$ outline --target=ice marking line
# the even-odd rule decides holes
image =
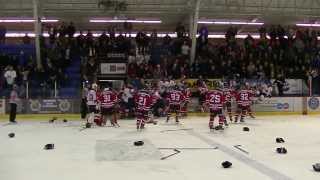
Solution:
[[[164,160],[168,158],[177,154],[181,153],[182,152],[176,149],[172,149],[176,152],[174,153],[169,155],[161,158],[161,160]]]
[[[218,147],[204,148],[186,148],[180,147],[182,148],[176,147],[174,148],[157,148],[160,150],[172,150],[176,149],[180,150],[178,149],[183,150],[213,150],[218,149]]]
[[[185,129],[181,129],[169,130],[164,130],[160,131],[161,133],[165,132],[176,131],[184,131],[193,130],[193,128],[183,128]]]
[[[226,146],[216,142],[215,141],[205,137],[193,131],[188,131],[189,136],[190,135],[198,138],[209,145],[218,147],[221,151],[236,159],[245,164],[274,180],[293,180],[293,179],[263,164],[255,160],[251,159],[247,156],[237,152]]]
[[[249,152],[241,148],[240,149],[241,145],[235,145],[234,147],[239,150],[247,154],[249,154]]]

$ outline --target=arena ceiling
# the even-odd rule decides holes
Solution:
[[[116,0],[126,2],[126,10],[117,11],[113,8],[104,8],[104,6],[98,5],[100,1],[111,1],[109,0],[39,0],[40,3],[41,15],[48,18],[56,18],[62,21],[73,21],[80,29],[95,29],[97,30],[106,28],[111,25],[107,23],[90,23],[89,20],[93,18],[116,18],[120,19],[124,18],[135,19],[161,19],[162,24],[134,25],[134,28],[150,30],[154,28],[159,29],[162,31],[172,32],[177,23],[182,22],[188,27],[190,16],[195,8],[195,0]],[[320,0],[201,0],[199,19],[205,20],[209,19],[226,20],[244,20],[250,22],[254,22],[259,21],[268,24],[272,24],[293,25],[298,22],[305,22],[312,23],[317,22],[320,18]],[[9,17],[15,17],[20,18],[33,16],[33,0],[0,0],[1,5],[0,10],[0,17],[3,19]],[[32,24],[17,24],[7,23],[6,26],[10,29],[14,30],[25,29],[25,30],[32,29]],[[225,25],[220,26],[212,25],[210,31],[220,32],[226,29]],[[257,27],[250,27],[242,26],[241,29],[249,32]]]

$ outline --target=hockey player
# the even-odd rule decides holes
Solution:
[[[138,92],[137,93],[134,98],[136,107],[137,123],[137,130],[140,130],[145,128],[145,124],[148,120],[149,116],[149,112],[151,108],[152,104],[152,97],[147,90],[145,86],[144,89],[143,89]]]
[[[225,96],[224,110],[226,110],[229,117],[230,122],[234,121],[233,120],[232,115],[232,99],[233,99],[235,95],[235,91],[231,88],[228,87],[228,86],[224,86],[226,87],[223,89],[224,98]],[[225,118],[225,123],[227,123],[226,119]]]
[[[185,85],[183,88],[183,93],[185,98],[185,102],[181,108],[181,112],[182,116],[186,116],[185,117],[187,116],[188,108],[188,104],[190,103],[191,93],[190,89]]]
[[[97,87],[97,84],[92,84],[92,85],[87,94],[87,98],[86,96],[88,109],[89,114],[87,114],[87,118],[86,119],[88,123],[92,123],[94,120],[94,118],[97,106],[97,95],[96,91]]]
[[[151,107],[148,115],[148,120],[145,122],[148,124],[152,123],[152,124],[156,125],[157,123],[158,122],[154,120],[154,116],[157,115],[159,116],[159,108],[160,108],[158,103],[161,98],[161,97],[156,87],[155,88],[150,90],[149,93],[151,97],[152,101]]]
[[[241,116],[240,118],[240,122],[244,122],[244,118],[246,115],[248,111],[252,100],[251,98],[252,94],[244,87],[243,87],[237,92],[236,96],[237,106],[237,112],[235,120],[235,122],[238,122],[239,116]]]
[[[176,123],[179,123],[179,118],[180,114],[181,106],[185,101],[185,97],[182,91],[180,91],[178,86],[174,86],[174,89],[168,92],[167,95],[166,100],[167,98],[168,104],[167,118],[166,122],[168,122],[171,116],[171,113],[175,113],[175,119]]]
[[[99,102],[102,116],[102,125],[106,125],[107,117],[107,116],[111,116],[111,125],[115,127],[119,127],[118,122],[117,124],[116,110],[115,106],[118,101],[118,98],[116,92],[113,91],[109,88],[105,88],[102,92],[99,98]]]
[[[252,112],[252,108],[251,108],[253,104],[254,100],[253,97],[256,95],[254,87],[252,87],[248,84],[250,83],[246,83],[246,88],[248,91],[250,99],[250,104],[248,108],[248,114],[251,118],[255,118],[255,117]]]
[[[208,90],[207,86],[203,80],[199,80],[197,84],[198,85],[199,95],[199,103],[201,110],[201,112],[205,112],[205,106],[204,108],[206,99],[206,94]]]
[[[210,110],[210,114],[209,127],[212,131],[214,128],[214,119],[217,115],[219,118],[219,126],[217,126],[217,129],[222,130],[223,130],[224,118],[223,112],[222,111],[225,98],[222,90],[217,89],[215,90],[211,90],[207,92],[206,97],[206,104],[209,108]]]

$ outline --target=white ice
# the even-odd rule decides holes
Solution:
[[[135,131],[135,121],[129,120],[120,121],[121,128],[114,128],[108,127],[87,129],[79,132],[82,121],[70,121],[66,124],[59,122],[52,124],[40,122],[20,122],[16,125],[6,126],[4,122],[0,122],[0,180],[103,180],[107,179],[120,180],[203,180],[211,179],[222,180],[233,180],[237,179],[252,180],[277,179],[320,180],[320,173],[313,171],[312,164],[320,162],[320,118],[316,116],[261,116],[254,119],[248,119],[245,124],[233,124],[222,132],[208,132],[208,117],[191,117],[182,120],[182,125],[177,126],[172,121],[167,124],[161,119],[159,125],[147,125],[147,129],[142,132]],[[210,148],[218,145],[218,149],[204,149],[194,150],[180,149],[182,152],[165,160],[156,159],[136,160],[107,161],[100,161],[96,159],[97,149],[96,145],[97,141],[124,141],[131,142],[146,139],[156,148]],[[287,147],[288,153],[284,155],[277,154],[274,150],[278,147]],[[220,164],[226,160],[232,162],[233,166],[229,169],[223,169]],[[48,143],[55,143],[55,149],[49,151],[43,150],[43,146]],[[172,150],[159,150],[162,157],[174,153]],[[276,137],[282,137],[286,142],[280,145],[275,142]],[[182,129],[183,128],[193,128],[193,130],[183,131],[174,131],[160,132],[166,130]],[[233,147],[240,144],[242,149],[249,152],[249,155]],[[9,132],[15,132],[16,138],[8,138]],[[250,127],[250,132],[241,131],[244,126]],[[262,171],[263,167],[273,171]],[[277,172],[283,176],[276,176]],[[104,150],[100,148],[100,152]]]

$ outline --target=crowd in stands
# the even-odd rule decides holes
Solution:
[[[73,23],[68,24],[63,23],[59,26],[50,26],[43,27],[49,32],[49,39],[41,38],[42,56],[42,68],[37,70],[34,56],[29,57],[22,65],[18,57],[9,57],[5,55],[1,55],[0,65],[1,75],[0,87],[6,87],[4,73],[12,67],[16,72],[16,80],[19,85],[25,81],[34,80],[34,87],[44,87],[52,90],[52,82],[57,81],[59,85],[65,83],[68,78],[63,71],[71,64],[74,56],[79,55],[81,59],[81,76],[83,81],[96,82],[98,70],[98,57],[105,56],[110,52],[125,53],[128,57],[128,81],[137,87],[141,79],[178,79],[182,77],[191,78],[197,78],[201,75],[205,78],[235,78],[258,79],[283,79],[288,78],[307,79],[309,75],[317,77],[320,64],[319,44],[317,38],[319,34],[316,30],[287,28],[280,26],[269,26],[256,29],[261,38],[255,39],[249,34],[244,40],[236,39],[238,28],[230,27],[226,30],[225,39],[212,40],[208,38],[209,33],[206,27],[200,27],[197,45],[196,58],[194,62],[190,63],[191,42],[183,25],[179,24],[176,28],[177,38],[168,36],[159,38],[155,29],[149,36],[145,31],[138,31],[135,38],[114,28],[110,28],[99,37],[95,38],[89,29],[84,34],[81,30],[79,36],[74,37],[76,29]],[[29,37],[24,37],[23,43],[30,43]],[[2,33],[4,28],[0,28],[0,43]],[[1,59],[11,59],[6,61]]]
[[[13,84],[18,84],[20,95],[22,97],[26,97],[26,87],[28,81],[29,93],[29,97],[54,97],[55,87],[58,91],[60,87],[67,83],[68,78],[65,72],[66,68],[70,66],[71,62],[80,51],[80,47],[73,36],[75,29],[72,22],[68,27],[63,22],[60,27],[43,26],[43,30],[47,30],[51,36],[47,39],[42,36],[40,37],[41,53],[41,64],[38,68],[35,55],[34,45],[30,45],[31,39],[27,34],[22,39],[22,44],[33,46],[33,52],[28,54],[22,50],[17,54],[7,54],[1,50],[0,53],[0,86],[1,96],[7,96]],[[16,75],[12,76],[6,76],[8,71],[13,71],[16,73],[9,73]],[[2,40],[0,44],[0,45],[6,41]],[[0,28],[0,37],[1,35],[1,26]]]

